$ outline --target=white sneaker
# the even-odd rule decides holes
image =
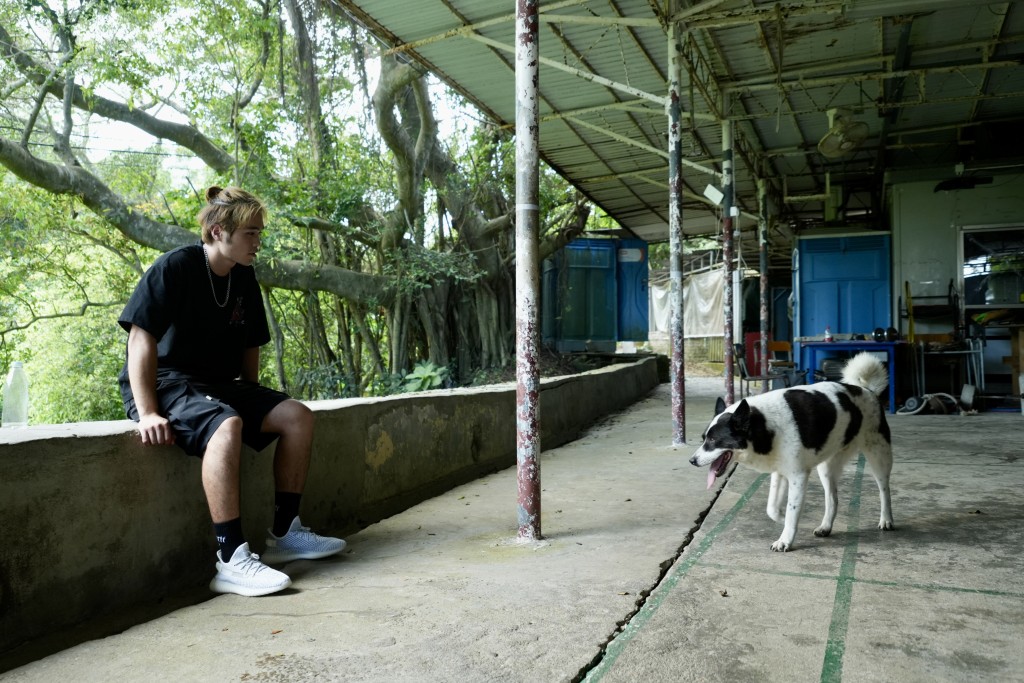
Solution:
[[[269,529],[266,541],[266,547],[263,557],[266,562],[277,564],[299,559],[319,559],[339,553],[346,547],[346,542],[342,539],[321,536],[313,532],[307,527],[303,527],[297,515],[293,520],[287,533],[278,539]]]
[[[291,585],[291,579],[282,572],[272,569],[262,562],[257,554],[250,553],[248,543],[244,543],[234,551],[230,562],[224,563],[219,550],[217,554],[218,560],[216,564],[217,573],[210,584],[210,590],[220,593],[232,593],[245,596],[262,596],[282,590]]]

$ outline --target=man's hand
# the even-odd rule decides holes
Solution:
[[[127,363],[131,387],[139,417],[138,427],[143,445],[170,445],[175,443],[175,435],[167,419],[159,413],[156,389],[157,359],[157,340],[143,328],[133,325],[129,334]]]
[[[143,445],[173,445],[175,442],[175,435],[167,419],[158,414],[147,414],[140,417],[138,427]]]

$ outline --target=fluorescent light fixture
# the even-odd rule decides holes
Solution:
[[[712,185],[708,184],[702,194],[715,205],[721,205],[724,195],[721,191]]]

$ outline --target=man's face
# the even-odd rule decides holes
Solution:
[[[261,235],[264,228],[264,219],[258,215],[245,224],[238,226],[233,233],[221,232],[220,247],[221,253],[235,263],[250,267],[254,261],[261,244]]]

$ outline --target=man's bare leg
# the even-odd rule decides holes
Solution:
[[[277,405],[263,420],[262,431],[280,434],[276,448],[274,460],[275,491],[302,494],[309,467],[315,417],[311,410],[304,404],[292,398]]]
[[[238,416],[232,416],[223,421],[209,441],[202,462],[202,480],[211,516],[213,523],[223,523],[240,517],[240,465],[242,421]]]
[[[274,524],[266,541],[266,548],[263,555],[267,563],[282,563],[297,559],[318,559],[337,554],[345,548],[345,542],[341,539],[321,536],[302,526],[298,516],[299,501],[305,484],[309,466],[315,418],[313,413],[301,402],[289,399],[277,405],[265,418],[262,426],[264,431],[280,433],[275,455],[274,470],[276,491]]]
[[[292,582],[288,576],[265,565],[251,551],[240,554],[228,548],[249,548],[242,537],[240,513],[240,467],[242,420],[234,415],[222,422],[207,445],[202,464],[202,477],[211,516],[221,549],[219,553],[220,560],[217,564],[217,573],[211,581],[210,589],[218,593],[232,593],[248,596],[267,595],[287,588]]]

